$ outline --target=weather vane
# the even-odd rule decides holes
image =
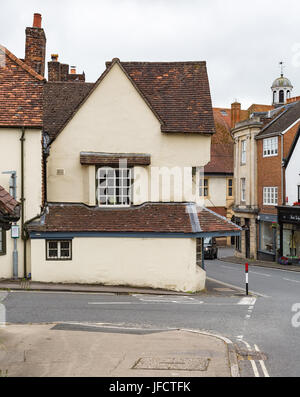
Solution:
[[[284,63],[282,60],[281,62],[279,62],[280,67],[281,71],[281,77],[283,77]]]

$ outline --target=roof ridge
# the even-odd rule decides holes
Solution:
[[[46,81],[46,79],[35,71],[35,70],[28,65],[24,62],[22,61],[12,53],[5,47],[1,45],[0,46],[0,51],[4,52],[12,61],[16,63],[21,67],[35,78],[41,81]]]

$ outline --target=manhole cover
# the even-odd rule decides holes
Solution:
[[[198,371],[206,371],[208,367],[210,359],[208,358],[183,358],[179,357],[175,358],[162,358],[146,357],[144,358],[140,358],[133,367],[133,369],[156,370],[175,370]]]

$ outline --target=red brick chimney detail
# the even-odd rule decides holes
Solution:
[[[231,104],[231,128],[235,128],[236,123],[240,122],[241,116],[241,104],[237,102],[235,102]]]
[[[41,14],[37,13],[35,13],[34,16],[33,23],[33,27],[37,28],[41,28],[42,26],[42,18]]]
[[[34,14],[33,27],[27,27],[26,30],[25,58],[25,62],[30,66],[38,73],[43,76],[45,71],[45,64],[46,42],[46,37],[44,31],[41,27],[41,14]]]

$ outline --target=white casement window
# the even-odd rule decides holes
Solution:
[[[263,201],[264,205],[277,205],[278,203],[278,188],[276,187],[264,187],[263,192]]]
[[[246,201],[246,180],[245,178],[241,178],[241,201],[244,202]]]
[[[72,256],[72,241],[70,240],[46,240],[46,259],[49,260],[71,260]]]
[[[263,140],[263,157],[267,157],[276,156],[278,155],[278,137],[273,137],[271,138],[267,138]]]
[[[241,164],[246,164],[246,140],[242,140],[241,143]]]
[[[199,196],[202,197],[208,197],[209,193],[209,186],[208,179],[206,178],[200,178],[199,184],[200,182],[199,191]]]
[[[133,168],[116,168],[102,167],[97,169],[97,198],[99,206],[130,206],[132,202]]]

